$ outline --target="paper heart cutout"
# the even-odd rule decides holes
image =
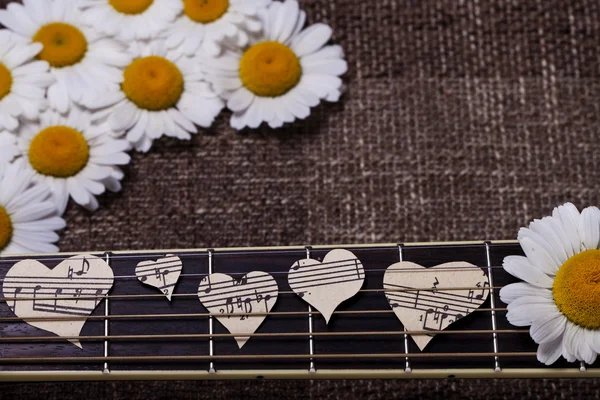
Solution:
[[[25,322],[33,326],[53,333],[59,336],[79,336],[86,319],[76,319],[69,321],[40,320],[40,318],[64,318],[69,316],[86,317],[90,315],[112,288],[114,281],[113,271],[105,261],[93,255],[78,255],[73,257],[66,259],[52,269],[35,260],[24,260],[17,263],[6,274],[3,285],[3,294],[11,310],[14,314]],[[69,341],[78,347],[82,348],[80,341],[73,339]],[[28,300],[16,300],[22,298]]]
[[[145,261],[138,263],[135,272],[136,275],[141,282],[145,284],[159,289],[167,298],[170,301],[183,267],[181,259],[177,256],[169,253],[165,258],[161,258],[156,261]]]
[[[489,281],[487,276],[481,268],[466,262],[451,262],[427,268],[411,262],[400,262],[389,266],[384,275],[383,284],[386,297],[395,314],[408,331],[422,331],[426,330],[437,331],[443,330],[456,321],[470,314],[484,303],[489,294]],[[430,335],[411,335],[418,347],[423,350],[434,337],[434,333]],[[470,288],[464,289],[450,290],[453,288]],[[442,290],[435,290],[436,286]]]
[[[322,262],[312,259],[305,259],[297,261],[291,268],[288,275],[288,282],[292,290],[300,297],[320,312],[328,323],[335,309],[344,301],[356,295],[364,283],[365,275],[363,265],[352,252],[342,249],[334,249],[325,256]]]
[[[251,315],[258,313],[269,313],[276,303],[278,296],[278,285],[274,278],[267,272],[255,271],[247,274],[238,281],[229,275],[218,273],[212,274],[202,280],[198,289],[198,297],[203,306],[212,314],[243,314],[241,315],[229,315],[217,316],[216,318],[234,337],[240,349],[251,338],[243,334],[251,334],[255,332],[265,319],[267,315]]]

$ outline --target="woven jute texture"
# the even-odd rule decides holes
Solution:
[[[300,0],[310,22],[326,22],[334,28],[334,40],[345,48],[349,65],[343,101],[318,107],[309,119],[280,130],[232,131],[225,112],[211,129],[186,142],[159,140],[149,154],[135,154],[120,194],[102,196],[102,208],[93,214],[71,205],[66,215],[68,226],[59,245],[69,251],[272,245],[395,242],[515,238],[518,228],[532,219],[547,215],[555,205],[570,200],[580,207],[600,203],[600,154],[597,142],[600,118],[600,2],[590,0]],[[276,397],[293,399],[388,398],[481,398],[492,399],[599,398],[598,380],[450,380],[446,381],[410,381],[117,383],[10,385],[0,386],[2,398],[44,397],[48,399],[64,398],[67,393],[80,398],[105,397],[113,399],[163,398],[202,399],[226,397],[252,399]]]

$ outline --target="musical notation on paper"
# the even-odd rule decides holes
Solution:
[[[443,330],[456,321],[468,315],[481,306],[489,295],[489,281],[487,276],[481,268],[465,262],[453,262],[440,265],[430,268],[426,268],[410,262],[402,262],[391,265],[385,272],[383,285],[388,303],[407,330],[414,331],[432,331],[430,335],[413,335],[412,338],[422,351],[432,339],[435,331]],[[452,288],[470,287],[478,289],[456,289]]]
[[[251,334],[255,332],[266,317],[265,313],[269,313],[276,303],[278,295],[278,285],[274,278],[267,272],[255,271],[249,273],[238,280],[228,275],[217,273],[208,276],[201,281],[198,290],[198,296],[201,303],[210,313],[223,315],[215,318],[231,333],[235,335],[235,339],[240,348],[250,339],[242,334]],[[264,315],[252,315],[259,312]]]
[[[168,254],[166,257],[158,259],[157,261],[145,261],[138,263],[135,272],[138,279],[145,284],[159,289],[167,298],[170,301],[183,268],[182,260],[177,255]]]
[[[102,259],[92,255],[78,255],[65,260],[53,269],[48,268],[36,260],[24,260],[14,265],[7,273],[3,283],[3,294],[11,311],[25,322],[36,327],[56,334],[60,336],[78,336],[85,323],[85,319],[64,320],[64,316],[86,317],[90,315],[113,287],[114,277],[112,270]],[[69,340],[74,344],[81,348],[81,344],[76,340]],[[60,321],[52,320],[52,317],[62,317]],[[41,316],[46,319],[40,321]]]
[[[328,323],[335,309],[344,301],[356,295],[364,283],[365,273],[362,263],[351,251],[340,249],[334,249],[325,256],[322,262],[311,259],[302,259],[293,264],[288,275],[288,282],[292,290],[300,297],[318,310]]]

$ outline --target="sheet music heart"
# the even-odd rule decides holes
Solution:
[[[159,289],[167,298],[170,301],[183,267],[181,259],[177,256],[169,253],[165,258],[158,259],[157,261],[145,261],[138,263],[135,272],[136,275],[141,282],[145,284]]]
[[[352,252],[342,249],[334,249],[325,256],[322,262],[312,259],[305,259],[297,261],[291,268],[288,275],[288,282],[292,290],[300,297],[320,312],[328,323],[335,309],[344,301],[356,295],[364,283],[365,275],[363,265]]]
[[[384,274],[383,285],[386,297],[395,314],[408,331],[442,331],[457,320],[470,314],[484,303],[489,294],[489,281],[487,275],[477,266],[464,262],[451,262],[428,268],[419,265],[411,262],[400,262],[390,266]],[[434,337],[434,333],[430,335],[411,335],[418,347],[423,350]],[[454,290],[452,288],[470,288]],[[411,289],[426,289],[424,290],[409,290]]]
[[[77,255],[63,261],[52,270],[36,260],[23,260],[14,265],[7,273],[3,285],[3,293],[7,303],[16,316],[32,326],[51,332],[62,337],[79,336],[87,319],[80,319],[56,321],[44,321],[39,319],[57,317],[64,318],[69,316],[80,317],[88,317],[108,293],[113,286],[114,278],[113,272],[109,265],[101,259],[92,255]],[[78,339],[68,339],[77,347],[82,348]]]
[[[203,306],[212,314],[241,314],[217,316],[216,318],[234,337],[240,349],[251,338],[243,334],[251,334],[255,332],[265,319],[267,315],[252,315],[258,313],[269,313],[276,303],[278,296],[278,285],[274,278],[266,272],[256,271],[249,273],[237,281],[229,275],[218,273],[210,275],[202,280],[198,289],[198,297]]]

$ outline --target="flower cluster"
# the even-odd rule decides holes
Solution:
[[[57,231],[65,226],[61,217],[70,199],[93,212],[100,206],[97,197],[107,190],[119,192],[124,174],[121,167],[130,163],[129,150],[149,152],[155,139],[165,136],[186,140],[203,128],[209,128],[223,108],[231,109],[231,126],[237,129],[256,128],[264,122],[274,129],[304,117],[322,101],[337,101],[341,93],[341,75],[348,69],[341,46],[328,45],[333,31],[325,23],[306,26],[306,15],[295,0],[25,0],[23,4],[12,3],[0,12],[0,22],[6,29],[0,30],[0,253],[56,250]]]

